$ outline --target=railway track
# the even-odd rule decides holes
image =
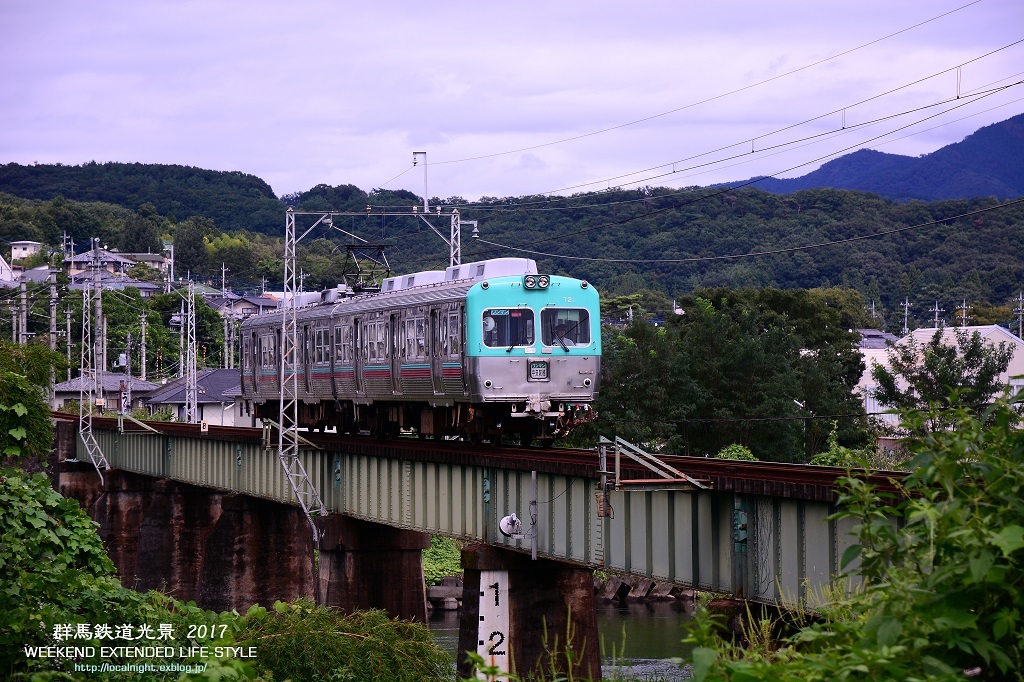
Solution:
[[[301,437],[321,450],[329,452],[341,451],[419,461],[436,461],[520,470],[527,470],[588,478],[599,478],[599,459],[595,449],[554,448],[548,449],[479,445],[458,441],[438,441],[414,438],[388,440],[326,433],[303,432]],[[771,462],[753,462],[672,455],[663,455],[659,459],[716,491],[767,495],[829,501],[836,499],[840,485],[839,480],[848,473],[842,468]],[[273,449],[277,444],[277,430],[242,427],[209,426],[207,431],[201,431],[200,425],[171,422],[147,422],[147,426],[164,435],[265,445]],[[630,459],[623,457],[621,463],[621,477],[651,486],[660,480],[657,475]],[[906,472],[875,471],[862,473],[881,491],[897,493]],[[94,428],[118,429],[118,419],[95,417]],[[125,432],[146,433],[151,432],[129,420],[122,423]],[[52,413],[55,420],[77,422],[77,416],[64,413]],[[613,467],[611,449],[607,466]]]

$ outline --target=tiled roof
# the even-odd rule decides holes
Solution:
[[[236,369],[204,369],[197,372],[196,383],[199,390],[197,397],[197,403],[216,403],[233,402],[235,394],[229,394],[230,390],[238,386],[240,382],[240,371]],[[186,403],[184,378],[178,378],[159,388],[149,396],[146,402],[150,404],[182,404]]]
[[[119,390],[122,383],[130,386],[132,392],[136,394],[149,392],[159,388],[158,384],[129,376],[123,373],[105,372],[99,372],[99,378],[100,390],[105,393],[115,392]],[[55,385],[55,392],[64,393],[73,393],[89,388],[87,383],[84,387],[82,377],[77,377],[69,381],[61,382]]]

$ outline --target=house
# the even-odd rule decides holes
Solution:
[[[97,248],[69,258],[65,258],[63,262],[65,271],[69,277],[73,278],[84,273],[90,273],[94,257],[98,259],[101,268],[111,274],[126,274],[128,270],[137,263],[133,260],[107,250]]]
[[[124,253],[120,256],[133,261],[137,264],[145,265],[161,272],[165,277],[169,275],[170,260],[162,254],[144,253]]]
[[[13,270],[6,260],[0,255],[0,282],[14,282],[15,278],[15,274]]]
[[[241,296],[231,293],[218,293],[204,295],[205,302],[222,316],[228,316],[234,319],[244,319],[254,315],[261,314],[278,309],[278,301],[268,296]]]
[[[108,291],[122,291],[128,288],[136,288],[142,298],[150,298],[162,292],[164,288],[159,284],[138,280],[125,276],[114,276],[104,272],[100,279],[100,289]],[[73,278],[69,288],[73,290],[82,290],[91,286],[92,278],[90,273],[83,273]]]
[[[159,388],[158,384],[132,377],[124,373],[102,371],[98,373],[99,394],[102,412],[118,413],[121,408],[122,394],[130,391],[131,399],[129,411],[144,406],[144,399],[153,391]],[[89,390],[89,381],[77,376],[73,380],[57,383],[54,387],[54,393],[51,407],[58,410],[71,402],[78,403],[83,390]]]
[[[202,369],[197,372],[196,381],[198,391],[197,396],[197,421],[204,421],[210,425],[238,426],[251,426],[251,419],[244,416],[240,387],[240,372],[236,369]],[[186,408],[185,379],[180,377],[160,387],[149,395],[146,401],[146,405],[152,413],[169,408],[178,421],[184,421]]]
[[[23,240],[21,241],[14,241],[10,243],[11,247],[11,262],[22,260],[31,256],[38,252],[43,245],[39,242]]]
[[[858,391],[863,398],[866,412],[875,416],[887,424],[896,426],[899,422],[898,416],[893,414],[879,414],[888,411],[888,406],[879,404],[875,396],[877,385],[871,375],[875,364],[888,368],[888,346],[894,343],[907,343],[911,340],[919,346],[926,344],[931,341],[937,330],[936,328],[922,328],[914,331],[902,339],[874,330],[862,330],[861,352],[865,365],[865,370],[858,385]],[[1018,393],[1024,386],[1024,341],[1008,330],[997,325],[983,325],[960,327],[941,327],[943,343],[956,343],[956,331],[966,331],[970,334],[979,333],[984,341],[996,346],[1003,341],[1015,350],[1006,371],[1000,377],[1000,381],[1011,388],[1012,393]],[[864,331],[876,332],[865,336]]]

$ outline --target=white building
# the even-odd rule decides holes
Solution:
[[[11,247],[11,262],[22,260],[31,256],[38,252],[42,246],[40,242],[23,240],[21,241],[14,241],[10,243]]]
[[[1010,386],[1013,393],[1019,392],[1024,385],[1024,340],[999,325],[983,325],[960,327],[942,327],[942,342],[952,345],[956,343],[956,332],[965,330],[968,334],[979,333],[983,340],[994,346],[1002,342],[1013,348],[1014,352],[1006,371],[1000,375],[1000,381],[1005,385]],[[872,376],[873,367],[877,365],[888,368],[888,345],[882,346],[876,343],[863,344],[860,349],[865,363],[865,371],[858,385],[858,390],[864,401],[865,409],[868,414],[873,414],[888,424],[896,425],[900,422],[896,414],[879,415],[889,409],[886,405],[880,405],[875,397],[877,386]],[[922,328],[912,332],[897,342],[908,343],[912,340],[917,346],[923,346],[930,342],[937,330],[936,328]]]

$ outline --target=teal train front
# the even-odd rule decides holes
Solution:
[[[298,311],[300,358],[300,424],[310,428],[389,436],[405,432],[435,437],[459,437],[496,443],[513,436],[525,444],[536,440],[545,445],[593,418],[600,374],[601,341],[598,293],[586,281],[540,273],[531,259],[500,258],[385,279],[380,293],[352,295],[340,289],[325,292],[322,303]],[[243,324],[242,393],[253,417],[276,418],[280,396],[280,333],[283,317],[278,313],[252,317]]]

